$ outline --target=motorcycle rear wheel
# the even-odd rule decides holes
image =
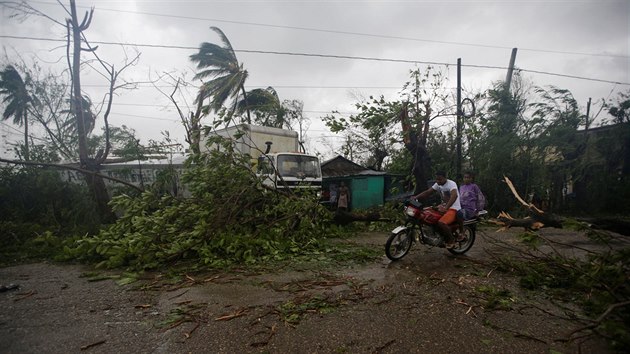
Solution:
[[[413,243],[413,228],[407,228],[407,229],[400,231],[397,233],[392,233],[389,237],[385,245],[385,251],[386,255],[390,260],[395,261],[399,260],[405,256],[409,251]]]
[[[470,225],[464,226],[463,238],[461,241],[457,241],[457,245],[453,248],[449,248],[448,251],[456,255],[460,255],[466,253],[473,245],[475,240],[476,234],[475,228]]]

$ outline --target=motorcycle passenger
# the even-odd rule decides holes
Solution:
[[[443,237],[446,248],[453,248],[457,244],[448,225],[454,223],[457,218],[457,213],[461,208],[458,187],[454,181],[446,178],[446,173],[443,171],[438,171],[435,175],[436,181],[433,186],[412,197],[418,199],[424,199],[436,192],[440,193],[441,203],[438,209],[443,215],[439,220],[437,224],[438,229]]]
[[[470,171],[466,171],[463,176],[463,184],[459,187],[461,209],[457,214],[460,234],[463,234],[463,225],[464,221],[472,219],[478,216],[478,213],[484,209],[485,205],[485,197],[479,187],[474,181],[474,173]]]

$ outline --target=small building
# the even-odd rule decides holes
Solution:
[[[324,202],[329,204],[332,209],[336,204],[336,190],[343,181],[350,191],[350,198],[349,209],[367,209],[372,207],[381,206],[389,195],[395,180],[394,176],[382,171],[377,171],[361,166],[342,156],[339,155],[329,160],[324,161],[321,165],[323,179],[322,186]]]

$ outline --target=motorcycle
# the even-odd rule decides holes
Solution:
[[[404,225],[396,227],[391,233],[385,245],[385,252],[387,257],[393,261],[399,260],[405,256],[410,250],[414,242],[418,242],[429,246],[438,247],[445,247],[444,239],[440,233],[437,224],[443,213],[439,212],[437,207],[423,207],[421,203],[414,199],[411,199],[404,202],[404,213],[406,216],[406,221]],[[455,247],[446,249],[453,254],[458,255],[466,253],[474,244],[476,233],[476,225],[482,216],[488,213],[482,209],[474,219],[464,221],[464,229],[463,233],[459,233],[459,225],[456,223],[449,225],[450,228],[456,241]]]

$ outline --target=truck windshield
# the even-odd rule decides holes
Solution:
[[[321,177],[321,172],[318,158],[312,156],[298,155],[280,155],[277,157],[278,169],[282,177],[292,177],[307,178],[305,177],[317,178]]]

